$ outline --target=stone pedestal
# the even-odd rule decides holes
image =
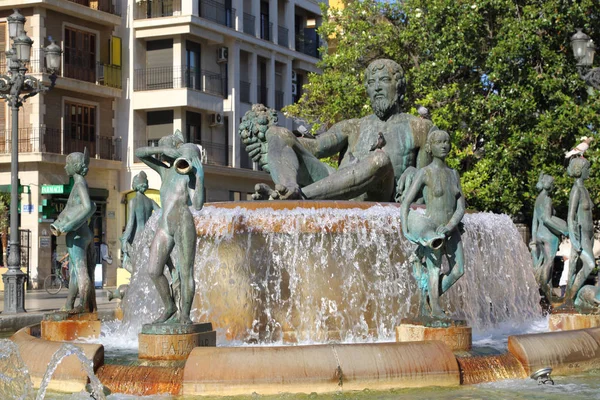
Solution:
[[[46,314],[41,322],[41,338],[45,340],[54,341],[71,341],[79,338],[100,337],[101,323],[98,319],[97,313],[92,313],[70,314],[66,312],[54,312],[56,313]]]
[[[549,322],[549,331],[562,331],[584,329],[598,327],[600,327],[600,314],[590,314],[568,313],[554,313],[550,315]]]
[[[471,350],[472,344],[472,328],[465,325],[464,321],[455,321],[450,326],[442,327],[433,327],[413,321],[403,321],[400,325],[396,327],[396,342],[406,342],[436,340],[442,341],[453,351],[467,351]]]
[[[216,347],[216,331],[212,330],[212,323],[201,323],[199,324],[184,325],[174,324],[147,324],[143,325],[142,331],[138,336],[139,343],[138,356],[141,359],[156,360],[185,360],[195,347]]]

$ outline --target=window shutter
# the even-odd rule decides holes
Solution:
[[[122,56],[121,49],[121,38],[119,37],[113,36],[111,39],[111,65],[120,67],[122,66],[121,61],[121,54]]]

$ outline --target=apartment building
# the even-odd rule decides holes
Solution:
[[[159,176],[134,157],[135,147],[156,145],[159,138],[179,128],[188,141],[202,146],[207,202],[245,200],[257,182],[271,182],[267,173],[258,170],[245,153],[237,133],[242,116],[257,101],[278,110],[298,99],[309,72],[317,71],[319,40],[315,31],[321,20],[319,2],[314,0],[26,0],[9,0],[0,3],[0,51],[9,48],[6,20],[16,6],[27,19],[25,29],[34,42],[28,73],[49,84],[41,49],[51,36],[63,50],[61,70],[53,90],[28,99],[19,114],[19,179],[22,186],[20,224],[22,230],[23,266],[28,269],[30,286],[39,288],[51,269],[53,252],[61,256],[65,251],[64,237],[51,237],[49,226],[63,208],[70,191],[69,181],[64,169],[66,154],[87,148],[91,156],[90,171],[87,176],[91,196],[98,208],[91,222],[96,246],[106,244],[115,262],[103,268],[103,283],[114,286],[120,251],[119,237],[125,227],[133,177],[143,169],[149,176],[151,196],[158,196]],[[10,183],[10,109],[0,103],[0,188]],[[0,52],[0,73],[6,73],[6,61]],[[293,122],[281,116],[281,125],[294,129]]]

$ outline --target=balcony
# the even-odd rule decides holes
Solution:
[[[121,139],[111,137],[97,136],[95,141],[84,141],[72,136],[70,129],[60,130],[62,129],[43,127],[38,127],[34,128],[20,128],[18,133],[19,137],[18,141],[19,153],[51,153],[65,155],[78,151],[81,153],[86,146],[91,156],[99,159],[121,161]],[[11,131],[8,129],[0,129],[0,154],[10,154],[11,146]]]
[[[115,15],[121,16],[121,0],[69,0],[69,1],[92,9],[101,11]]]
[[[101,85],[115,88],[120,89],[122,88],[122,74],[121,67],[117,66],[109,65],[98,62],[97,67],[97,74],[98,84]]]
[[[288,34],[289,30],[287,28],[280,26],[278,26],[278,44],[285,47],[288,47],[289,43],[288,38]]]
[[[256,36],[255,21],[255,16],[252,15],[244,12],[243,17],[243,29],[244,33],[254,36]]]
[[[135,70],[134,83],[134,91],[143,91],[186,88],[196,90],[223,97],[225,92],[224,87],[224,78],[218,73],[185,67],[155,67]]]
[[[305,39],[304,35],[296,35],[295,39],[296,47],[296,51],[300,52],[307,55],[317,58],[320,58],[318,49],[319,45],[318,41],[314,40]]]
[[[250,98],[250,89],[251,85],[249,82],[241,81],[240,79],[240,101],[246,103],[251,103]]]
[[[268,88],[265,86],[258,85],[257,88],[257,102],[266,106],[267,104],[268,92]]]
[[[209,165],[226,166],[231,167],[232,165],[231,160],[233,159],[232,154],[233,149],[232,146],[217,143],[201,141],[200,146],[202,146],[203,151],[206,155],[206,160],[203,160],[203,163]],[[138,148],[147,146],[152,147],[158,146],[158,140],[134,140],[134,148],[133,152]],[[142,161],[135,157],[134,162],[138,163]]]
[[[267,19],[261,19],[260,24],[260,38],[265,40],[270,41],[272,37],[272,32],[273,24]]]
[[[134,19],[144,19],[166,17],[177,15],[181,15],[181,0],[151,0],[149,1],[139,1],[134,3]]]
[[[210,20],[219,24],[227,27],[232,28],[235,20],[235,9],[227,7],[225,5],[212,0],[200,0],[200,4],[199,17]]]
[[[275,109],[279,111],[283,108],[284,104],[284,92],[279,90],[275,90]]]

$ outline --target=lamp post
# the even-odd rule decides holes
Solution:
[[[16,8],[8,18],[9,36],[12,40],[12,49],[7,51],[6,55],[8,71],[7,75],[0,74],[0,98],[4,99],[10,107],[12,115],[11,150],[11,193],[10,216],[10,249],[8,257],[8,270],[2,277],[4,284],[4,314],[11,314],[25,312],[24,303],[24,287],[26,275],[20,269],[21,260],[18,207],[19,203],[18,198],[18,117],[19,109],[26,99],[48,90],[55,86],[56,74],[60,66],[61,48],[53,42],[45,49],[47,70],[50,74],[49,78],[51,82],[50,86],[46,87],[41,80],[26,74],[33,42],[26,34],[24,30],[25,19]]]
[[[571,44],[574,55],[578,62],[577,67],[580,77],[589,85],[598,90],[600,90],[600,67],[592,68],[596,48],[594,42],[587,34],[583,33],[581,29],[577,28],[577,32],[571,37]]]

